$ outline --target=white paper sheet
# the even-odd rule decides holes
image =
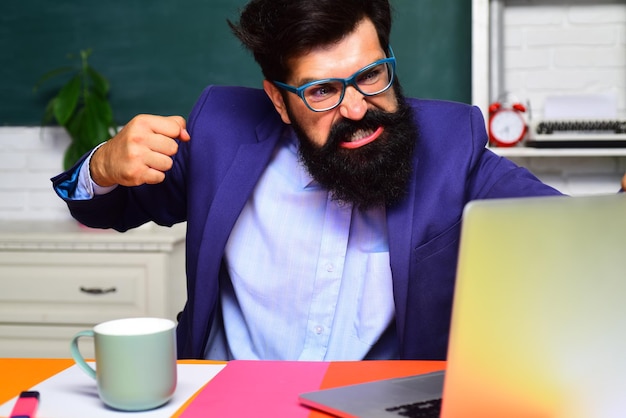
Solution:
[[[617,118],[617,95],[608,93],[606,94],[595,94],[554,96],[546,97],[544,105],[544,120],[594,120],[613,119]]]
[[[125,412],[114,410],[105,406],[97,395],[96,381],[91,378],[75,365],[51,377],[28,390],[36,390],[40,392],[40,401],[37,413],[37,418],[104,418],[121,417],[144,418],[160,418],[172,416],[183,404],[220,371],[224,368],[226,364],[177,364],[178,379],[177,387],[172,399],[165,405],[154,410],[139,412]],[[15,398],[0,406],[0,417],[8,417],[15,402]]]

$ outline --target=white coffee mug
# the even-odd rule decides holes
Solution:
[[[153,318],[128,318],[109,321],[97,325],[91,330],[81,331],[74,336],[71,342],[71,351],[73,359],[88,375],[96,379],[99,397],[107,405],[112,408],[127,411],[138,411],[156,408],[166,403],[173,395],[177,384],[176,358],[175,323],[169,319]],[[78,348],[78,340],[83,337],[94,337],[96,371],[86,363]]]

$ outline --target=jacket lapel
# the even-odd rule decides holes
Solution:
[[[203,239],[200,244],[199,254],[208,255],[199,257],[197,263],[197,277],[214,277],[216,280],[196,280],[195,297],[196,303],[192,308],[194,312],[193,335],[198,336],[193,339],[194,348],[193,352],[202,355],[208,336],[209,327],[212,322],[213,309],[207,309],[207,306],[217,306],[217,296],[219,292],[218,278],[225,247],[230,233],[244,206],[251,195],[258,180],[264,171],[282,133],[283,125],[274,123],[261,124],[257,129],[257,142],[251,142],[240,145],[230,167],[225,174],[222,182],[215,194],[214,201],[209,211],[202,236],[209,239]],[[209,296],[213,300],[206,300]]]
[[[413,178],[410,183],[407,196],[399,203],[391,207],[387,207],[387,221],[388,227],[390,260],[393,282],[393,289],[396,313],[396,325],[402,354],[406,337],[404,333],[407,316],[407,299],[409,279],[411,276],[412,263],[411,262],[413,245],[412,238],[416,194],[415,179]]]

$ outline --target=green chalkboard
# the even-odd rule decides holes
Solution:
[[[2,58],[0,69],[0,125],[39,125],[46,101],[61,81],[47,83],[35,94],[33,88],[40,76],[50,70],[71,63],[66,56],[87,48],[94,50],[90,61],[111,83],[111,100],[116,120],[121,125],[137,113],[174,114],[187,115],[202,89],[209,84],[261,86],[261,74],[249,53],[243,49],[226,24],[226,19],[237,19],[238,12],[247,0],[83,0],[24,0],[2,3],[0,10],[0,50]],[[412,96],[438,98],[469,102],[471,98],[470,74],[471,46],[471,2],[467,0],[390,0],[394,9],[395,24],[392,35],[392,44],[398,60],[398,72],[406,93]]]

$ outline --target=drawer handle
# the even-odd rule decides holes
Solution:
[[[109,288],[105,289],[101,288],[86,288],[81,286],[80,289],[81,292],[90,294],[94,295],[98,295],[103,294],[112,293],[116,292],[116,288],[114,287]]]

